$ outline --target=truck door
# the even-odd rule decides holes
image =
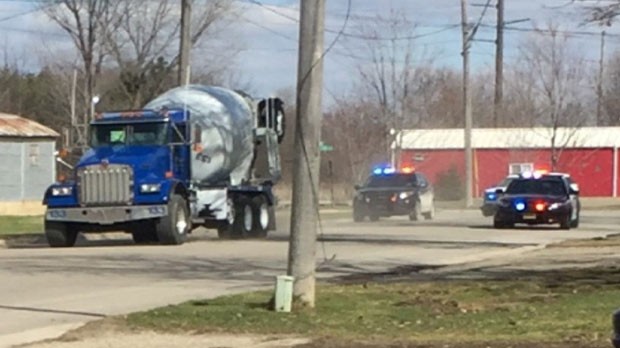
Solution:
[[[171,129],[172,162],[172,170],[175,177],[184,181],[189,180],[189,155],[187,127],[183,122],[178,124],[172,124]]]

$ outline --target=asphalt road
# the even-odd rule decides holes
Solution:
[[[128,235],[98,236],[80,240],[77,247],[68,249],[52,249],[39,245],[26,245],[22,248],[0,249],[0,347],[56,336],[89,320],[200,298],[212,297],[272,285],[274,276],[285,273],[288,247],[288,218],[280,213],[279,230],[263,241],[217,241],[214,231],[201,231],[183,246],[135,246]],[[373,223],[353,224],[349,218],[325,216],[317,254],[320,278],[359,272],[379,272],[403,265],[443,265],[477,261],[522,253],[551,243],[569,239],[592,238],[617,233],[620,215],[612,211],[583,211],[580,229],[564,231],[551,227],[498,230],[490,229],[490,220],[482,217],[478,211],[439,210],[434,221],[411,222],[401,218],[386,219]]]

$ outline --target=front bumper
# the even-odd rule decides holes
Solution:
[[[46,212],[46,221],[69,222],[107,225],[162,217],[168,215],[168,209],[167,205],[149,205],[147,206],[129,206],[107,207],[90,207],[68,208],[48,208]]]
[[[534,225],[535,224],[550,224],[559,223],[565,219],[570,213],[570,211],[565,209],[559,209],[554,211],[534,212],[529,211],[523,212],[518,212],[513,210],[499,209],[495,215],[495,220],[507,223],[521,223]]]
[[[401,215],[409,215],[413,211],[416,199],[412,198],[402,200],[400,199],[395,202],[390,201],[386,202],[382,201],[378,201],[367,203],[366,202],[358,204],[357,209],[361,209],[365,214],[370,214],[370,213],[385,217]]]

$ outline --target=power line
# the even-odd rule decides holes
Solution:
[[[438,30],[432,32],[414,35],[387,37],[369,36],[360,34],[348,33],[340,30],[336,30],[325,28],[325,31],[340,36],[351,38],[364,40],[387,41],[391,41],[412,40],[434,35],[453,29],[458,28],[460,24],[449,24]],[[254,4],[263,8],[277,15],[292,21],[298,23],[299,19],[272,8],[272,6],[268,6],[257,0],[235,0],[241,2]],[[347,20],[351,17],[349,16]]]

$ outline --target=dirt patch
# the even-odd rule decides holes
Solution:
[[[551,249],[556,248],[595,248],[612,247],[616,247],[620,248],[620,234],[615,235],[611,235],[606,238],[599,237],[601,238],[586,239],[576,240],[569,240],[562,242],[550,245],[547,247]]]
[[[524,342],[520,343],[508,342],[463,342],[459,343],[451,342],[421,343],[400,343],[368,342],[361,341],[351,342],[341,342],[337,340],[329,339],[321,339],[297,346],[294,348],[609,348],[610,344],[601,342],[597,343],[589,342],[572,342],[568,341],[564,342]]]

